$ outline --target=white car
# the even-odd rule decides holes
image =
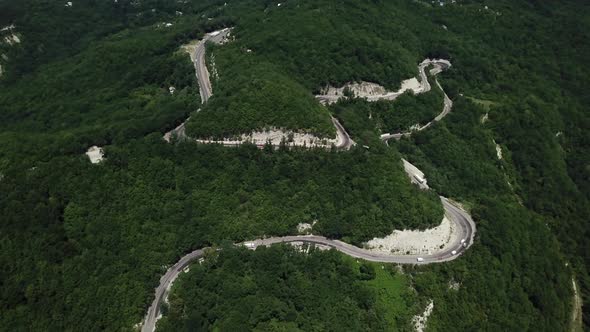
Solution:
[[[418,257],[417,260],[417,262],[422,262],[425,260],[421,257]]]
[[[452,255],[456,255],[457,253],[456,249],[455,251],[454,249],[451,253]]]
[[[460,243],[463,244],[465,241],[465,239],[461,239]]]

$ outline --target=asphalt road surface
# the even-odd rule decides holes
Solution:
[[[212,95],[212,90],[208,70],[206,65],[205,56],[206,43],[211,42],[219,44],[225,42],[231,31],[230,27],[224,29],[205,34],[202,40],[198,43],[191,59],[194,59],[194,67],[199,87],[199,91],[201,99],[201,103],[205,104]],[[187,139],[188,137],[185,130],[185,125],[189,118],[186,121],[164,135],[164,139],[168,142],[170,142],[173,136],[179,139]]]
[[[407,137],[411,135],[413,131],[421,131],[430,127],[433,123],[441,120],[451,112],[453,104],[452,100],[448,96],[438,81],[437,79],[435,84],[440,88],[444,95],[443,108],[440,114],[436,116],[433,120],[422,126],[412,131],[408,131],[396,133],[387,133],[380,136],[382,141],[386,141],[392,138],[398,140],[402,137]],[[421,80],[421,82],[424,86],[423,92],[430,91],[431,88],[427,76],[425,72],[425,68],[430,65],[434,65],[434,68],[430,72],[431,74],[436,75],[451,66],[450,62],[446,60],[434,59],[435,60],[426,59],[419,65],[419,69]]]
[[[238,244],[253,249],[259,246],[268,246],[273,244],[299,242],[328,246],[344,254],[353,257],[375,262],[406,264],[426,264],[446,262],[457,258],[468,248],[473,244],[476,227],[470,215],[457,204],[444,197],[440,196],[441,201],[447,218],[456,225],[457,236],[454,243],[448,244],[445,250],[429,255],[406,255],[377,253],[342,242],[315,235],[275,237],[253,240]],[[166,299],[172,284],[185,267],[195,260],[203,256],[208,247],[194,251],[184,256],[176,263],[161,277],[159,286],[155,290],[155,297],[145,317],[142,327],[142,332],[151,332],[155,330],[156,323],[160,316],[160,309],[162,304]],[[231,29],[225,29],[213,33],[207,34],[196,48],[195,63],[195,69],[199,84],[202,102],[205,103],[211,95],[211,86],[204,56],[206,41],[221,43],[227,36]],[[420,75],[426,91],[431,89],[424,69],[429,65],[434,64],[431,74],[437,74],[451,65],[447,60],[426,60],[420,64]],[[428,189],[423,173],[408,162],[404,160],[404,167],[411,180],[423,189]],[[341,142],[337,147],[343,149],[349,149],[354,143],[337,119],[332,118]],[[434,120],[423,126],[419,130],[427,129],[433,121],[438,121],[452,110],[452,102],[445,93],[444,105],[443,110]],[[381,139],[385,141],[391,138],[398,138],[411,134],[411,132],[381,135]],[[178,134],[184,135],[184,123],[176,128]]]
[[[198,82],[201,99],[201,103],[205,104],[212,95],[212,90],[209,73],[206,64],[205,57],[206,43],[211,42],[221,44],[226,41],[231,31],[230,27],[213,32],[207,33],[199,43],[198,43],[193,57],[195,70]],[[330,117],[337,131],[338,143],[334,147],[341,150],[349,150],[355,143],[350,137],[343,126],[339,122],[335,117]],[[182,139],[190,138],[186,135],[185,126],[187,120],[174,129],[164,135],[164,139],[170,143],[172,136]],[[197,142],[208,144],[221,144],[227,146],[238,146],[244,143],[241,141],[216,141],[196,139]],[[266,144],[256,144],[261,148]]]
[[[201,103],[205,104],[212,95],[212,90],[208,71],[205,59],[205,46],[207,42],[211,42],[219,44],[223,43],[229,35],[231,28],[226,28],[221,30],[206,34],[196,47],[195,54],[195,60],[194,64],[200,92],[201,99]]]
[[[347,150],[351,148],[355,143],[350,137],[348,133],[347,133],[345,129],[335,117],[331,117],[331,119],[337,131],[337,134],[339,138],[339,144],[335,146],[338,149]]]
[[[402,255],[378,253],[363,249],[341,241],[313,235],[297,236],[273,237],[248,241],[236,245],[244,245],[254,250],[257,246],[268,246],[273,244],[299,242],[328,246],[346,255],[374,262],[406,264],[428,264],[446,262],[456,259],[468,248],[472,245],[475,232],[475,224],[469,214],[457,205],[441,195],[441,199],[447,218],[457,226],[458,236],[456,242],[448,245],[446,250],[430,255]],[[151,332],[155,330],[155,325],[160,315],[160,308],[166,297],[173,282],[187,265],[201,257],[208,248],[203,248],[192,252],[182,257],[178,262],[168,269],[165,275],[161,277],[160,284],[155,291],[155,298],[150,307],[143,323],[142,332]],[[460,242],[464,239],[465,246]],[[456,250],[456,254],[451,253]],[[422,260],[418,261],[419,256]]]

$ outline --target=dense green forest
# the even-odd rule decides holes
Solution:
[[[187,125],[188,135],[194,137],[213,137],[219,139],[233,135],[263,130],[272,126],[297,131],[309,132],[321,137],[333,138],[336,134],[327,110],[315,100],[311,93],[303,86],[289,77],[276,66],[264,61],[264,59],[240,47],[238,43],[230,43],[219,47],[208,46],[215,62],[209,64],[220,77],[213,81],[213,95],[209,102],[198,112],[193,115]]]
[[[1,263],[8,268],[3,273],[3,326],[61,329],[77,325],[81,329],[91,329],[95,326],[110,330],[130,327],[141,318],[164,264],[174,262],[180,254],[202,246],[230,241],[240,241],[264,235],[294,235],[297,223],[317,221],[315,232],[359,244],[373,237],[386,235],[396,228],[415,228],[437,225],[443,216],[437,195],[423,193],[410,184],[402,169],[399,154],[390,150],[368,153],[363,148],[346,153],[324,151],[260,150],[253,146],[231,149],[215,146],[184,143],[174,146],[163,141],[159,133],[127,144],[109,147],[106,152],[107,159],[100,165],[91,165],[85,156],[55,158],[34,168],[6,173],[0,184],[0,191],[8,194],[0,203],[3,222]],[[30,325],[29,316],[37,317],[34,325]]]
[[[192,264],[188,273],[180,277],[174,286],[167,315],[158,324],[158,331],[201,330],[217,330],[226,331],[243,330],[266,331],[345,331],[388,330],[410,330],[411,313],[418,307],[416,293],[408,288],[408,279],[393,266],[368,263],[358,263],[335,252],[301,248],[308,253],[303,253],[289,246],[274,246],[251,251],[227,247],[218,254],[212,253],[200,264]]]
[[[589,299],[590,146],[586,129],[590,127],[587,56],[590,52],[590,8],[585,2],[570,0],[547,2],[528,0],[460,1],[442,6],[420,1],[289,0],[282,3],[255,0],[174,2],[165,0],[104,2],[77,0],[72,7],[46,0],[0,0],[0,26],[14,24],[22,43],[1,47],[4,74],[0,79],[0,219],[0,330],[130,330],[141,320],[161,274],[183,254],[197,248],[266,235],[294,234],[297,223],[318,220],[313,232],[357,244],[400,227],[423,228],[439,222],[443,212],[435,192],[423,193],[410,184],[399,161],[402,155],[422,169],[436,192],[463,202],[470,210],[478,226],[475,245],[452,263],[423,267],[405,267],[406,275],[395,275],[390,265],[357,264],[334,252],[297,253],[286,247],[223,251],[212,264],[194,265],[174,289],[172,307],[161,325],[169,330],[231,326],[246,321],[250,330],[308,329],[325,324],[358,324],[359,329],[407,328],[410,320],[431,298],[436,305],[427,326],[434,330],[473,330],[562,331],[570,328],[572,305],[571,277],[580,282],[584,303]],[[190,143],[166,144],[161,137],[200,106],[192,63],[179,46],[212,30],[233,25],[235,41],[211,50],[219,75],[203,123],[193,122],[188,128],[204,135],[222,135],[275,125],[330,135],[329,112],[337,117],[360,146],[347,152],[316,150],[258,149],[249,145],[234,149]],[[447,57],[454,66],[437,77],[456,105],[449,117],[409,139],[382,145],[377,135],[428,120],[443,107],[440,90],[418,96],[406,95],[394,102],[369,103],[354,98],[324,109],[311,96],[324,86],[364,80],[396,89],[402,80],[417,75],[417,64],[426,57]],[[333,295],[310,312],[296,307],[308,300],[284,296],[292,293]],[[105,146],[106,160],[95,166],[82,153],[94,144]],[[255,313],[239,311],[255,291],[267,291]],[[228,297],[237,282],[247,280],[252,285],[233,301]],[[301,273],[282,277],[273,266]],[[329,310],[325,306],[343,301],[351,306]],[[590,326],[590,311],[584,305],[584,325]],[[503,160],[496,157],[494,141],[503,149]],[[309,288],[310,281],[324,282],[325,287]],[[282,287],[265,289],[267,279]],[[207,305],[213,298],[220,299],[216,308]],[[397,278],[396,286],[379,278]],[[459,284],[457,291],[449,288],[451,281]],[[190,294],[208,294],[209,298],[196,298]]]
[[[390,101],[382,100],[368,103],[360,98],[355,98],[347,100],[342,100],[332,108],[334,113],[350,124],[350,130],[358,135],[361,135],[363,129],[368,131],[366,139],[371,139],[368,137],[376,137],[372,129],[377,129],[377,134],[386,133],[392,133],[406,131],[417,124],[423,125],[431,121],[442,111],[443,105],[443,93],[437,87],[433,87],[433,90],[425,93],[416,95],[411,92],[407,92],[398,97],[395,101]],[[341,115],[346,112],[348,115]]]
[[[212,50],[219,78],[214,85],[214,95],[201,112],[193,114],[188,125],[188,133],[194,136],[219,138],[259,130],[272,126],[313,133],[322,137],[334,137],[334,129],[324,109],[314,101],[311,92],[318,92],[321,87],[328,85],[340,86],[349,81],[377,81],[390,88],[397,88],[402,79],[416,75],[416,65],[420,60],[408,50],[408,45],[417,45],[412,42],[402,47],[403,40],[414,40],[416,36],[405,33],[399,20],[390,19],[383,28],[404,35],[398,41],[378,35],[379,28],[356,23],[378,17],[377,8],[370,4],[354,4],[355,11],[328,1],[323,4],[311,2],[277,4],[270,1],[244,1],[228,7],[227,13],[238,18],[233,32],[236,37],[234,42]],[[397,124],[400,115],[389,116],[384,112],[384,121],[388,127],[407,127],[417,122]],[[425,120],[433,108],[423,107],[419,113],[418,119]],[[415,99],[405,97],[400,103],[403,107],[415,103]],[[401,15],[396,11],[391,13],[401,19]],[[425,106],[424,97],[417,102]],[[363,17],[355,17],[361,13]]]
[[[46,36],[44,40],[48,47],[59,53],[54,60],[46,63],[50,54],[44,54],[42,59],[25,59],[15,54],[4,68],[6,72],[0,80],[1,129],[2,145],[0,152],[0,165],[24,165],[33,168],[35,159],[47,161],[56,155],[80,153],[93,144],[101,145],[122,142],[156,131],[164,131],[174,127],[186,118],[190,112],[198,108],[199,98],[191,62],[179,48],[180,43],[200,35],[204,32],[220,26],[221,21],[208,21],[182,17],[178,19],[173,27],[163,28],[153,24],[135,28],[123,27],[106,37],[89,41],[80,53],[70,54],[72,48],[61,49],[62,38],[67,38],[65,32],[57,41]],[[15,20],[16,31],[21,35],[22,43],[20,47],[26,56],[32,54],[25,49],[38,42],[34,37],[31,41],[25,33],[30,25],[38,28],[40,17],[32,15],[31,22]],[[71,20],[80,19],[71,13],[64,14],[61,6],[53,8],[55,17],[51,22],[59,30],[69,30],[67,25],[58,19],[65,15]],[[49,3],[41,2],[36,5],[44,7],[43,16],[49,11]],[[83,1],[78,4],[87,11],[95,10],[91,2],[86,8]],[[108,24],[100,20],[96,29],[101,29]],[[169,94],[169,86],[174,86],[176,91],[174,95]],[[28,63],[29,67],[21,68],[20,60]],[[13,74],[20,78],[13,82]]]
[[[441,330],[456,328],[466,331],[475,327],[487,330],[562,330],[568,327],[572,302],[571,283],[557,242],[547,226],[547,219],[523,207],[508,182],[510,178],[502,161],[498,160],[491,142],[492,133],[481,126],[480,119],[484,110],[462,98],[456,101],[453,111],[444,122],[427,131],[419,133],[414,139],[401,141],[397,147],[413,162],[429,174],[429,183],[445,195],[458,198],[471,203],[473,216],[478,219],[478,231],[481,245],[466,253],[466,259],[435,267],[423,274],[416,274],[416,285],[418,292],[452,304],[445,307],[445,311],[436,311],[429,323]],[[443,283],[446,277],[460,282],[465,291],[457,294],[449,293]],[[484,297],[487,305],[485,312],[471,305],[476,297]],[[473,190],[473,183],[478,183],[477,190]],[[491,285],[484,289],[476,285]]]
[[[179,51],[179,45],[207,30],[217,28],[212,22],[192,27],[188,18],[165,31],[154,26],[127,29],[92,43],[77,55],[43,65],[37,72],[5,85],[1,92],[3,128],[1,193],[2,225],[2,263],[7,267],[2,274],[2,325],[17,330],[108,329],[128,329],[139,321],[152,295],[151,290],[162,271],[162,265],[175,260],[181,253],[208,244],[229,240],[240,241],[254,236],[294,233],[297,222],[318,220],[317,232],[359,243],[373,236],[388,234],[393,228],[430,226],[440,220],[442,212],[437,196],[423,194],[409,184],[402,170],[397,153],[384,150],[368,153],[361,149],[347,155],[324,151],[260,151],[252,146],[236,149],[185,144],[170,146],[161,139],[161,133],[177,123],[199,104],[193,71],[186,55]],[[106,161],[100,166],[91,166],[81,152],[91,144],[109,144]],[[167,91],[170,84],[178,88],[173,96]],[[142,138],[147,132],[160,130],[146,138]]]
[[[190,19],[191,29],[189,33],[198,36],[200,27],[206,27],[207,31],[216,24],[225,23],[224,18],[219,17],[219,8],[224,2],[220,0],[205,0],[182,3],[176,3],[166,0],[122,1],[110,2],[87,0],[76,1],[72,7],[65,6],[66,2],[60,2],[45,0],[31,0],[27,1],[3,0],[0,4],[0,24],[4,26],[14,24],[19,35],[23,37],[21,45],[10,49],[7,75],[2,79],[12,81],[19,79],[24,75],[32,72],[52,60],[67,58],[84,50],[95,41],[126,29],[148,26],[167,20],[174,20],[178,23],[178,13],[206,15],[214,20],[195,22],[194,17]]]

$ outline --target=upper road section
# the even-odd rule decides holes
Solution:
[[[209,73],[206,65],[205,56],[205,46],[207,42],[211,42],[221,44],[225,42],[230,33],[231,29],[229,27],[224,29],[206,34],[202,40],[197,45],[194,54],[190,54],[193,61],[200,91],[201,101],[204,105],[212,95],[211,81],[210,83]]]
[[[443,108],[440,114],[436,116],[433,120],[422,126],[410,131],[395,133],[387,133],[380,136],[381,140],[386,141],[392,138],[399,140],[402,137],[411,135],[413,131],[421,131],[431,126],[435,122],[439,121],[449,114],[452,109],[453,103],[437,80],[436,81],[437,85],[444,94]],[[428,78],[425,72],[425,68],[431,65],[435,67],[430,70],[431,75],[436,75],[449,68],[451,64],[448,60],[434,59],[435,60],[425,59],[419,66],[419,70],[421,79],[421,83],[423,87],[422,92],[426,92],[431,90],[431,87],[428,81]]]
[[[265,137],[260,139],[254,140],[243,134],[241,139],[235,140],[226,139],[222,140],[202,139],[192,139],[196,142],[207,144],[221,144],[225,146],[238,146],[243,144],[248,141],[260,147],[268,143],[274,146],[279,146],[285,141],[286,146],[301,146],[325,148],[331,148],[333,145],[336,149],[343,150],[349,150],[355,143],[346,131],[336,118],[331,117],[331,120],[336,130],[336,139],[327,139],[325,143],[301,143],[307,140],[295,140],[291,142],[288,141],[289,134],[297,138],[300,134],[296,132],[281,132],[277,135]],[[202,105],[206,103],[212,95],[212,90],[209,73],[207,67],[205,58],[206,46],[207,42],[222,44],[227,41],[232,28],[226,28],[224,29],[208,33],[194,46],[185,46],[190,55],[193,62],[198,82]],[[182,139],[191,139],[187,136],[185,127],[186,121],[164,135],[164,139],[169,142],[173,136]],[[259,136],[265,136],[264,133],[258,132]],[[310,139],[313,141],[323,141],[319,139]]]

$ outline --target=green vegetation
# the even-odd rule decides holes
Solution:
[[[212,50],[219,78],[214,87],[213,97],[201,112],[193,114],[188,126],[188,135],[220,138],[262,129],[272,126],[313,133],[322,137],[334,137],[334,129],[325,110],[313,100],[310,92],[317,92],[326,85],[340,86],[349,81],[367,81],[378,82],[389,88],[397,89],[403,79],[417,75],[416,64],[424,58],[416,48],[420,44],[401,22],[406,18],[403,12],[397,10],[389,11],[389,17],[378,20],[383,15],[373,3],[353,3],[349,1],[345,5],[332,1],[319,2],[283,3],[280,7],[274,2],[244,1],[228,6],[227,13],[239,18],[234,30],[236,41]],[[416,119],[422,121],[428,119],[432,109],[425,104],[433,104],[434,96],[415,99],[408,96],[398,103],[402,111],[389,113],[387,103],[381,104],[384,126],[388,128],[404,128],[417,123],[397,122],[402,118]],[[421,105],[419,115],[411,116],[408,106],[415,106],[416,102]],[[397,35],[394,39],[384,37],[381,31],[395,31]],[[360,26],[353,22],[363,22]]]
[[[547,228],[557,236],[567,260],[575,275],[580,281],[585,304],[590,296],[590,280],[587,269],[590,260],[587,237],[590,227],[587,221],[590,214],[590,183],[588,137],[582,130],[588,126],[590,119],[586,110],[589,101],[586,87],[590,70],[584,65],[590,46],[588,8],[575,1],[560,1],[552,4],[533,1],[518,3],[498,1],[498,4],[486,3],[491,9],[481,14],[469,8],[453,7],[436,13],[435,17],[452,31],[460,31],[461,41],[449,39],[448,48],[453,50],[453,70],[443,77],[443,85],[452,98],[457,98],[459,92],[469,96],[483,96],[499,103],[490,109],[490,120],[484,126],[494,139],[504,147],[505,159],[496,163],[512,184],[515,193],[537,222],[529,231],[531,235],[538,228]],[[540,301],[540,296],[529,296],[534,305],[546,311],[546,302]],[[457,128],[452,134],[468,140],[470,131]],[[433,158],[443,145],[438,144],[423,155]],[[584,306],[584,323],[587,329],[590,322],[590,312]],[[448,169],[439,164],[440,173],[449,178]],[[416,142],[421,148],[425,141],[416,136]],[[470,49],[467,40],[479,46]],[[440,143],[450,145],[448,139],[440,139]],[[520,252],[527,247],[520,243]],[[481,181],[476,187],[481,190]]]
[[[261,131],[271,126],[312,133],[320,137],[334,138],[336,133],[328,112],[323,106],[319,105],[309,91],[280,71],[277,67],[265,62],[259,57],[240,49],[237,44],[232,43],[216,48],[208,47],[215,59],[215,69],[219,74],[220,78],[214,86],[213,96],[200,112],[194,114],[187,125],[188,135],[195,137],[210,137],[221,138],[254,131]]]
[[[329,331],[410,330],[410,308],[416,299],[415,293],[408,290],[407,278],[392,269],[383,270],[376,264],[358,264],[334,251],[323,251],[312,248],[308,254],[300,253],[297,249],[284,245],[258,249],[254,252],[241,248],[225,247],[223,251],[209,255],[202,264],[192,264],[187,274],[181,276],[174,286],[170,299],[170,308],[167,315],[158,323],[158,331],[204,330],[305,331]]]
[[[73,151],[91,143],[102,144],[126,140],[147,133],[164,129],[198,105],[199,97],[195,91],[190,61],[173,51],[177,46],[171,33],[147,28],[131,32],[124,31],[92,45],[78,55],[46,66],[38,75],[30,75],[4,88],[0,101],[5,106],[0,116],[2,132],[61,134],[59,138],[68,139]],[[179,90],[172,96],[168,90],[169,85]],[[155,52],[165,52],[159,56],[150,56]]]
[[[410,184],[401,168],[399,151],[424,171],[437,192],[468,204],[478,225],[476,243],[461,259],[445,264],[410,269],[406,282],[375,267],[375,280],[361,281],[356,268],[334,252],[309,255],[331,266],[331,280],[316,270],[301,276],[301,280],[328,280],[330,284],[312,290],[351,299],[351,307],[320,311],[364,319],[337,319],[337,324],[365,324],[358,327],[407,327],[410,312],[416,313],[416,303],[436,302],[429,324],[435,330],[563,331],[569,326],[572,299],[571,276],[577,277],[585,303],[589,297],[590,167],[588,69],[585,58],[590,54],[588,8],[578,1],[487,0],[467,1],[431,8],[415,2],[331,0],[273,2],[248,0],[180,3],[160,0],[118,3],[77,0],[70,10],[58,2],[6,0],[0,4],[0,23],[14,23],[23,43],[7,50],[6,75],[0,79],[0,277],[0,327],[11,331],[96,330],[129,330],[142,319],[164,266],[194,248],[266,235],[293,234],[297,223],[319,220],[313,231],[357,244],[398,227],[424,228],[440,220],[442,210],[435,194],[420,192]],[[443,121],[409,139],[386,146],[379,142],[378,133],[421,122],[441,110],[440,95],[405,96],[393,103],[369,104],[361,100],[345,101],[327,109],[339,118],[360,146],[349,152],[245,147],[234,149],[185,143],[169,145],[160,138],[199,106],[192,65],[178,47],[208,31],[234,25],[236,41],[213,50],[220,77],[208,110],[211,121],[224,121],[223,126],[191,124],[192,129],[213,136],[273,125],[330,134],[327,110],[314,103],[310,95],[326,85],[365,80],[396,89],[401,80],[416,75],[416,64],[426,57],[450,58],[454,67],[440,75],[441,84],[455,103],[454,111]],[[259,282],[275,273],[253,263],[262,254],[236,251],[227,256],[248,258],[234,274]],[[308,258],[281,247],[266,249],[273,261],[305,271]],[[195,284],[206,279],[205,270],[232,279],[231,265],[201,267],[185,276]],[[82,153],[93,144],[106,145],[106,162],[92,166]],[[272,321],[272,306],[248,326],[288,325],[290,320]],[[194,307],[197,314],[218,317],[207,324],[233,324],[228,315]],[[484,108],[461,94],[489,100],[489,121],[481,125]],[[179,300],[186,291],[201,289],[185,283],[177,287]],[[497,160],[492,139],[504,147],[504,159]],[[409,283],[416,289],[418,298],[398,288]],[[584,325],[590,326],[590,312],[584,307]],[[238,312],[231,302],[218,309]],[[157,27],[161,22],[173,22],[172,28]],[[449,282],[459,282],[459,290],[449,289]],[[281,303],[295,303],[295,297],[282,298]],[[173,96],[167,90],[172,84],[178,89]],[[287,294],[302,285],[288,285]],[[332,323],[318,318],[313,324]],[[360,299],[370,299],[364,308]]]
[[[369,2],[324,0],[317,2],[311,1],[285,2],[279,7],[275,1],[241,1],[232,6],[228,6],[227,13],[236,17],[236,44],[262,57],[284,69],[288,75],[313,92],[317,92],[326,85],[340,86],[351,81],[364,81],[377,82],[397,91],[402,80],[417,75],[417,63],[423,60],[420,53],[420,42],[413,33],[414,25],[408,26],[410,15],[416,14],[405,10],[405,5]]]
[[[497,103],[493,101],[489,100],[481,99],[469,96],[466,96],[466,98],[477,104],[482,106],[486,111],[489,111],[493,106],[497,106]]]
[[[36,160],[48,161],[55,155],[82,153],[88,146],[122,143],[155,131],[163,132],[179,123],[200,104],[191,61],[182,53],[177,51],[182,40],[186,40],[220,23],[211,22],[195,24],[189,18],[180,20],[171,28],[159,28],[155,25],[140,28],[123,30],[102,39],[89,42],[84,50],[74,55],[58,59],[47,64],[42,64],[37,72],[25,74],[15,82],[11,82],[11,73],[18,69],[19,57],[7,65],[7,78],[0,81],[1,91],[0,136],[3,143],[0,149],[0,167],[22,165],[33,167]],[[22,34],[23,47],[27,48],[30,42],[22,28],[17,25],[16,29]],[[177,89],[173,96],[169,93],[170,85]]]
[[[510,165],[512,154],[506,153],[503,161],[497,159],[493,142],[493,132],[481,126],[480,119],[485,110],[465,98],[457,98],[452,112],[445,120],[422,132],[415,134],[411,140],[405,139],[397,143],[393,139],[389,144],[394,149],[398,149],[428,176],[429,185],[441,194],[467,203],[478,226],[477,232],[479,241],[459,260],[446,264],[411,270],[415,287],[422,299],[433,299],[436,304],[434,313],[428,325],[440,330],[469,330],[474,328],[488,330],[560,330],[570,316],[571,282],[557,243],[547,226],[549,219],[527,209],[520,204],[514,167]],[[364,137],[376,137],[376,119],[370,121],[363,110],[374,107],[361,100],[337,104],[334,108],[345,124],[356,123],[352,128],[353,132],[363,133]],[[449,285],[452,281],[461,284],[458,291],[449,290]],[[544,286],[540,287],[538,281],[539,276],[543,276]],[[479,285],[495,285],[490,289],[483,289]],[[505,285],[501,280],[508,279],[512,281]],[[365,142],[376,144],[372,138]],[[437,309],[440,304],[444,305],[444,310]]]
[[[391,264],[383,264],[363,262],[359,269],[366,269],[370,271],[374,271],[375,277],[366,281],[367,285],[376,291],[376,307],[383,312],[383,315],[389,330],[405,330],[411,321],[412,315],[420,312],[425,307],[421,305],[411,287],[411,278],[404,274],[402,268]]]
[[[96,41],[126,29],[133,29],[173,20],[176,24],[184,22],[191,26],[184,26],[184,33],[197,37],[204,27],[207,31],[226,22],[225,18],[221,17],[219,6],[223,6],[224,0],[202,0],[183,3],[158,0],[131,1],[127,0],[110,1],[76,0],[73,6],[67,7],[64,2],[41,0],[20,1],[16,0],[3,0],[0,4],[0,26],[14,24],[22,42],[18,47],[12,47],[7,50],[8,62],[6,77],[2,80],[13,82],[19,80],[22,76],[36,71],[42,65],[55,60],[65,59],[82,51]],[[207,16],[213,20],[200,20],[195,25],[195,17],[189,15],[196,13]],[[185,13],[187,20],[178,17],[178,13]],[[178,32],[180,27],[176,25],[171,30]],[[154,52],[150,55],[161,54],[163,52]]]
[[[482,109],[464,99],[458,99],[453,111],[444,122],[427,131],[417,134],[412,141],[404,140],[399,143],[399,148],[408,155],[409,159],[428,174],[430,184],[442,193],[471,203],[473,215],[477,222],[480,246],[475,246],[465,255],[465,259],[448,264],[429,268],[427,272],[415,274],[416,288],[420,294],[434,299],[435,303],[450,303],[444,310],[436,311],[429,323],[441,330],[451,329],[468,330],[476,326],[485,330],[563,330],[570,316],[571,282],[559,252],[559,246],[546,225],[546,219],[520,205],[517,198],[507,182],[509,178],[501,162],[497,161],[491,139],[491,133],[479,126],[479,119],[483,113]],[[461,283],[459,292],[449,292],[447,284],[450,279]],[[485,317],[479,306],[472,306],[476,298],[485,298]],[[494,285],[484,289],[477,285]],[[477,190],[472,190],[474,182],[478,184]],[[510,283],[501,282],[508,279]]]
[[[261,150],[253,146],[230,149],[216,146],[187,143],[171,145],[163,141],[159,133],[143,139],[107,148],[105,161],[99,165],[91,165],[85,156],[56,157],[48,162],[39,162],[34,169],[10,170],[0,182],[0,191],[9,194],[0,201],[0,213],[3,217],[0,262],[4,266],[2,298],[4,304],[1,325],[22,329],[32,328],[60,330],[75,326],[81,329],[91,329],[96,325],[108,330],[128,328],[140,320],[153,295],[152,291],[164,270],[161,265],[175,262],[181,254],[200,247],[225,241],[241,241],[264,235],[295,234],[297,223],[318,221],[313,231],[359,244],[374,236],[382,236],[397,228],[428,227],[441,221],[442,211],[438,197],[422,193],[412,186],[403,172],[398,154],[386,149],[369,153],[360,148],[350,152]],[[36,317],[34,326],[26,317]]]
[[[332,108],[337,115],[342,118],[345,123],[350,124],[347,128],[351,127],[351,132],[359,134],[360,127],[364,127],[364,130],[369,131],[367,139],[371,136],[375,137],[374,128],[378,129],[378,133],[392,133],[410,130],[416,124],[423,125],[429,122],[441,112],[443,107],[443,93],[436,87],[427,93],[416,95],[410,92],[404,93],[394,101],[386,101],[368,102],[361,99],[356,99],[342,100]]]

